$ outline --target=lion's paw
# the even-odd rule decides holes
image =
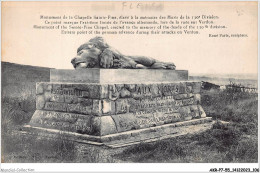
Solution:
[[[175,70],[176,68],[176,66],[172,63],[166,63],[160,62],[156,62],[150,67],[153,69],[170,69]]]

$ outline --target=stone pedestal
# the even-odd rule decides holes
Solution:
[[[165,136],[174,134],[181,133],[181,127],[197,124],[205,123],[211,120],[206,115],[200,104],[200,82],[188,82],[188,71],[158,70],[98,69],[88,69],[84,70],[51,70],[51,82],[47,82],[37,83],[36,92],[36,110],[29,124],[25,126],[25,130],[41,132],[46,132],[49,134],[56,134],[62,132],[67,134],[71,140],[99,145],[117,146],[118,147],[142,141],[161,138]]]

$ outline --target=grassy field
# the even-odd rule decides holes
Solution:
[[[209,130],[200,134],[190,136],[186,136],[160,141],[155,143],[143,144],[129,148],[123,154],[117,155],[124,160],[130,160],[134,162],[167,162],[182,163],[199,162],[204,163],[231,162],[242,163],[257,162],[258,158],[258,151],[257,120],[257,95],[245,94],[235,94],[232,96],[237,98],[232,100],[229,92],[223,91],[204,91],[202,94],[202,105],[208,115],[217,120],[222,120],[230,122],[229,125],[224,124],[219,121]]]
[[[201,96],[202,100],[202,105],[208,116],[212,117],[216,120],[228,121],[230,124],[224,124],[219,121],[210,130],[196,135],[192,135],[163,140],[151,143],[144,143],[129,147],[125,149],[115,151],[109,150],[109,151],[94,147],[89,147],[68,141],[61,135],[58,139],[46,140],[24,135],[17,135],[14,130],[19,130],[21,126],[25,124],[29,121],[35,110],[35,83],[41,81],[49,81],[49,69],[45,68],[20,65],[2,62],[2,96],[1,103],[2,107],[1,114],[2,141],[1,150],[2,152],[1,161],[9,163],[12,162],[20,163],[25,162],[161,162],[182,163],[199,162],[203,163],[230,162],[244,163],[249,162],[254,163],[258,162],[258,136],[257,132],[258,126],[257,122],[258,112],[258,98],[257,94],[251,93],[240,93],[223,90],[203,91]],[[93,153],[100,153],[94,155]]]

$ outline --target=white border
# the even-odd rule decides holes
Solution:
[[[208,172],[212,168],[230,168],[231,171],[233,167],[234,168],[250,168],[251,170],[254,168],[259,168],[259,160],[260,156],[259,149],[259,137],[258,140],[258,163],[109,163],[103,164],[105,163],[0,163],[0,169],[9,172],[31,172],[27,169],[35,169],[32,172],[109,172],[113,173],[120,172],[150,172],[148,173],[157,172]],[[260,15],[258,11],[258,66],[259,68],[259,30],[260,26],[259,17]],[[227,0],[230,1],[258,1],[258,10],[260,7],[258,0]],[[22,1],[20,0],[1,0],[4,1]],[[258,101],[258,116],[260,111],[259,110],[260,104]],[[70,1],[68,0],[55,0],[58,1]],[[152,1],[164,1],[162,0],[149,0]],[[175,0],[163,0],[166,1],[177,1]],[[228,1],[226,0],[214,0],[217,1]],[[199,0],[205,2],[210,0]],[[258,79],[258,84],[260,87],[260,82]],[[260,131],[258,127],[258,134],[260,134]],[[260,121],[258,117],[258,125]],[[112,1],[119,1],[117,0],[109,0]],[[191,1],[198,1],[196,0],[188,0]],[[41,1],[47,1],[45,0],[38,0]],[[134,0],[127,0],[130,1],[136,1]],[[184,0],[177,0],[180,1],[186,1]],[[257,93],[259,94],[260,88]],[[0,15],[1,13],[1,7],[0,9]],[[258,67],[258,73],[260,72]],[[0,141],[0,147],[1,145],[1,139]],[[34,1],[32,0],[26,0],[29,1]],[[92,1],[90,0],[84,0],[87,1]],[[106,0],[99,0],[104,1]],[[79,0],[77,1],[83,1]],[[0,130],[1,133],[1,127]]]
[[[30,164],[21,163],[17,164],[11,163],[2,164],[1,170],[2,169],[17,170],[16,172],[20,172],[18,170],[25,169],[33,169],[37,172],[109,172],[113,173],[120,172],[147,172],[151,173],[156,172],[199,172],[197,173],[208,172],[212,168],[230,168],[231,171],[233,167],[234,168],[250,168],[251,170],[259,167],[258,163],[219,163],[215,164],[199,163],[134,163],[136,164],[130,163],[87,163],[89,164],[81,163],[42,163],[44,164],[38,163],[28,163]]]

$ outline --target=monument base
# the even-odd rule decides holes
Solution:
[[[179,122],[153,127],[146,128],[142,129],[134,130],[113,134],[102,136],[97,136],[84,134],[74,133],[76,132],[63,131],[55,129],[51,129],[39,127],[33,127],[29,125],[25,125],[23,128],[23,133],[28,133],[32,135],[36,135],[45,138],[56,138],[61,135],[67,140],[75,141],[76,142],[90,144],[95,145],[99,145],[99,146],[103,145],[107,146],[111,148],[115,148],[127,146],[136,144],[141,143],[151,142],[164,139],[190,134],[199,133],[211,128],[212,124],[212,117],[207,117],[205,118],[195,119],[187,121]]]
[[[200,95],[201,83],[197,82],[188,81],[187,71],[147,70],[140,70],[136,71],[124,70],[119,71],[102,69],[89,69],[80,71],[54,70],[51,73],[51,81],[37,83],[36,88],[36,110],[28,125],[23,128],[28,132],[37,134],[39,133],[43,136],[57,138],[59,134],[66,139],[84,143],[114,147],[119,147],[186,134],[201,129],[191,128],[196,124],[203,124],[212,120],[207,116],[201,105],[201,97]],[[136,76],[140,77],[139,81],[136,80]],[[83,73],[85,77],[82,77]]]

